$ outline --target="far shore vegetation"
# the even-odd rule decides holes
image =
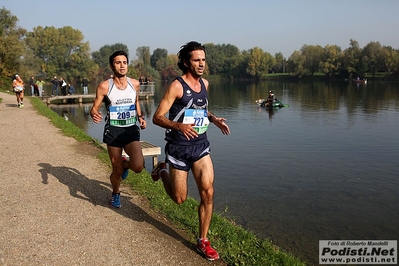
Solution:
[[[221,259],[228,265],[258,265],[260,266],[269,265],[306,266],[305,262],[286,251],[276,246],[269,239],[261,239],[254,233],[245,229],[230,219],[225,218],[222,212],[213,215],[209,236],[212,243],[221,255]],[[161,182],[153,182],[148,171],[144,170],[140,174],[136,174],[130,171],[128,178],[124,181],[127,185],[131,186],[133,190],[147,200],[152,208],[172,222],[176,228],[184,230],[190,237],[192,242],[195,242],[198,232],[198,215],[197,210],[199,202],[190,196],[186,202],[180,205],[175,204],[166,194]],[[106,151],[98,140],[93,139],[71,122],[66,120],[50,109],[43,103],[39,97],[27,97],[39,114],[49,118],[51,122],[67,136],[71,137],[80,142],[91,143],[103,149],[97,155],[100,160],[109,166],[111,172],[111,165],[108,155]],[[0,90],[5,92],[4,87]]]
[[[152,47],[153,51],[147,46],[138,46],[134,54],[123,43],[105,44],[97,51],[91,51],[89,42],[85,42],[83,33],[78,29],[67,26],[60,28],[39,25],[30,31],[18,26],[18,18],[3,6],[0,10],[0,64],[0,87],[10,86],[13,76],[18,73],[25,82],[32,76],[49,83],[54,76],[61,77],[73,84],[80,84],[83,77],[87,78],[92,86],[109,77],[112,73],[108,65],[108,59],[114,50],[124,50],[130,55],[129,70],[128,76],[134,78],[145,77],[152,81],[169,81],[182,74],[177,66],[177,55],[162,48]],[[399,81],[399,48],[386,46],[375,40],[371,40],[365,47],[360,47],[356,40],[350,39],[348,43],[348,47],[344,49],[334,44],[330,44],[323,46],[315,44],[305,44],[294,51],[289,55],[284,55],[280,52],[273,55],[257,46],[247,50],[241,50],[233,44],[222,44],[204,43],[207,57],[206,76],[219,76],[231,80],[243,79],[248,80],[259,80],[272,78],[276,76],[298,81],[305,79],[345,80],[360,79]]]

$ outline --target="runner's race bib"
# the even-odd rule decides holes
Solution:
[[[134,104],[133,105],[115,106],[110,106],[109,109],[110,125],[115,126],[127,126],[136,124],[137,119],[136,114],[136,108]]]
[[[202,134],[206,132],[208,128],[209,122],[208,116],[207,115],[207,111],[203,109],[186,109],[184,115],[183,124],[195,124],[193,128],[196,130],[198,134]]]
[[[15,88],[14,86],[14,91],[16,92],[20,92],[24,90],[24,88],[20,86],[16,86]]]

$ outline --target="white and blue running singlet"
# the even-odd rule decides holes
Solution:
[[[109,79],[109,84],[108,93],[105,100],[106,104],[107,112],[106,124],[107,123],[112,126],[121,127],[128,127],[136,124],[137,120],[136,104],[136,91],[130,81],[130,78],[127,78],[127,88],[123,90],[118,89],[115,85],[113,79]]]
[[[188,140],[180,131],[172,130],[167,130],[165,139],[170,142],[175,144],[186,145],[201,143],[207,140],[206,132],[209,126],[208,111],[208,100],[206,87],[201,78],[199,80],[202,89],[198,92],[193,91],[185,81],[179,76],[177,79],[182,84],[183,90],[183,96],[175,101],[172,105],[169,111],[169,119],[186,124],[196,124],[192,127],[198,132],[198,137],[193,139]]]

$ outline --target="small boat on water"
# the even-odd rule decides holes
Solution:
[[[356,79],[353,79],[353,82],[357,84],[367,84],[367,79],[361,79],[363,80],[358,79],[360,80]]]
[[[264,107],[277,107],[275,108],[282,107],[289,107],[289,105],[288,104],[284,104],[279,101],[280,100],[275,99],[275,100],[271,102],[266,99],[259,99],[255,101],[259,106]]]

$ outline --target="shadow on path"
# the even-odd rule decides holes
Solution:
[[[119,214],[138,222],[147,222],[162,232],[174,238],[192,250],[196,249],[195,245],[184,238],[174,230],[168,226],[160,222],[149,215],[141,208],[135,204],[131,202],[131,197],[121,194],[121,200],[122,208],[116,209],[110,207],[109,202],[111,194],[111,188],[110,184],[96,180],[89,179],[75,168],[60,166],[61,167],[53,166],[48,163],[39,163],[38,165],[42,167],[39,171],[41,174],[43,184],[48,184],[50,175],[55,177],[63,184],[69,188],[70,195],[79,199],[86,200],[96,206],[97,205],[110,208]]]
[[[17,108],[19,106],[16,104],[8,104],[7,102],[6,107],[13,107]]]

